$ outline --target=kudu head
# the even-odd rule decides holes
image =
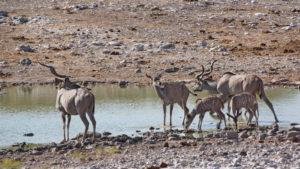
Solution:
[[[228,113],[227,114],[229,117],[233,119],[235,126],[236,129],[238,129],[238,118],[242,113],[243,112],[239,112],[235,115],[232,115]]]
[[[214,60],[211,64],[210,69],[208,72],[205,72],[204,66],[202,64],[202,73],[201,73],[198,75],[196,75],[197,82],[197,86],[194,90],[195,92],[200,91],[201,91],[207,86],[209,86],[207,79],[202,79],[206,76],[208,76],[212,73],[213,69],[213,67],[214,63],[218,60]]]
[[[194,119],[193,118],[191,114],[187,114],[184,121],[183,126],[184,130],[188,130]],[[195,109],[194,111],[193,109],[191,113],[194,113]]]
[[[78,88],[81,86],[77,87],[79,86],[71,82],[69,78],[71,77],[65,75],[59,74],[58,74],[53,66],[50,66],[45,64],[39,63],[42,67],[43,66],[49,68],[51,73],[56,76],[60,78],[56,78],[55,77],[54,82],[58,89],[63,89],[61,88],[67,89],[71,89]]]
[[[146,75],[147,78],[151,79],[152,83],[152,85],[156,86],[160,86],[161,85],[160,78],[162,77],[162,73],[158,75],[154,77],[153,77],[147,74]]]

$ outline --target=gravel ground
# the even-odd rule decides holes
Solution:
[[[300,28],[299,3],[292,0],[288,1],[278,0],[265,1],[257,0],[223,0],[203,1],[173,0],[135,1],[113,0],[98,0],[48,1],[32,0],[22,1],[13,0],[0,2],[0,62],[0,85],[53,82],[53,76],[36,62],[48,63],[56,67],[59,72],[73,76],[73,81],[88,81],[109,83],[123,81],[134,83],[149,83],[144,73],[155,74],[165,72],[163,81],[192,81],[203,64],[207,70],[210,63],[214,58],[218,60],[214,68],[213,78],[218,78],[225,72],[258,74],[267,84],[300,85]]]
[[[42,145],[31,145],[27,143],[20,143],[7,148],[0,151],[1,156],[0,160],[11,159],[17,160],[22,168],[76,168],[80,169],[121,168],[147,168],[151,169],[158,168],[249,168],[299,168],[300,164],[300,125],[292,126],[285,130],[279,130],[277,123],[270,126],[262,126],[258,128],[249,127],[240,129],[237,131],[226,129],[219,130],[212,132],[204,132],[200,137],[198,132],[191,130],[186,133],[182,131],[178,130],[159,132],[151,131],[138,134],[138,136],[130,137],[126,135],[111,136],[107,136],[108,133],[98,134],[95,144],[88,141],[83,146],[75,139],[67,143],[57,144],[54,143]]]

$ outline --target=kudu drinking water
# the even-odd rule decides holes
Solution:
[[[228,110],[232,110],[231,111],[233,115],[230,115],[229,111],[227,115],[233,119],[235,123],[236,128],[237,130],[237,121],[240,114],[241,116],[240,110],[243,108],[245,108],[250,115],[248,120],[247,125],[252,121],[253,115],[256,119],[256,124],[258,127],[258,118],[259,114],[258,109],[258,104],[255,96],[248,92],[243,92],[233,96],[228,104]]]
[[[155,77],[151,77],[150,75],[146,74],[147,78],[151,79],[153,85],[157,94],[162,101],[163,103],[164,121],[164,125],[166,125],[166,109],[167,105],[170,105],[170,125],[172,128],[172,113],[174,104],[177,103],[184,111],[184,118],[182,124],[183,124],[186,115],[188,114],[189,110],[186,105],[188,98],[190,93],[196,96],[196,94],[192,93],[186,86],[183,82],[176,82],[164,83],[162,86],[160,80],[163,74],[159,74],[159,75]]]
[[[224,103],[228,101],[230,97],[236,94],[243,92],[248,92],[254,95],[258,94],[260,98],[264,100],[264,101],[271,110],[274,116],[276,122],[278,122],[278,119],[275,112],[272,104],[266,95],[264,89],[264,85],[262,79],[255,75],[239,75],[229,72],[224,73],[222,77],[219,80],[205,79],[202,78],[211,74],[213,69],[213,65],[216,61],[216,60],[212,62],[209,72],[205,72],[203,64],[202,67],[202,73],[196,76],[196,78],[198,81],[198,85],[195,91],[201,91],[205,89],[206,90],[213,93],[219,93]]]
[[[63,127],[63,142],[69,140],[69,128],[71,119],[71,115],[79,115],[81,119],[85,126],[82,142],[82,144],[85,140],[89,125],[89,123],[86,117],[86,113],[87,113],[92,123],[93,127],[93,142],[95,138],[96,121],[94,117],[95,105],[95,98],[93,94],[86,88],[82,88],[69,80],[69,76],[59,74],[56,72],[54,67],[39,63],[41,65],[50,69],[51,73],[60,78],[65,79],[63,80],[55,78],[55,83],[58,84],[58,88],[56,100],[56,108],[61,114],[62,121]],[[66,115],[67,117],[67,138],[66,140],[65,131]]]
[[[216,112],[218,117],[220,120],[220,121],[217,125],[217,128],[220,128],[221,121],[223,120],[226,128],[226,120],[225,116],[221,110],[222,108],[223,110],[224,106],[223,102],[219,97],[215,96],[210,96],[202,99],[198,99],[194,108],[191,112],[191,113],[187,115],[185,120],[184,123],[184,127],[186,131],[190,125],[197,114],[199,114],[199,116],[198,129],[201,130],[202,124],[204,117],[205,113],[209,111],[210,112]]]

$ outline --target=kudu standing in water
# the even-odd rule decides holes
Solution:
[[[184,123],[185,117],[188,114],[189,110],[186,105],[188,98],[190,93],[195,96],[197,95],[193,93],[186,87],[186,85],[182,82],[176,82],[164,83],[161,88],[161,84],[160,79],[162,76],[162,74],[159,74],[159,75],[155,77],[151,77],[150,75],[146,74],[147,78],[151,79],[153,85],[158,96],[159,96],[163,103],[164,121],[164,125],[166,125],[166,109],[167,105],[170,105],[170,127],[172,127],[172,113],[174,104],[177,103],[184,111],[184,118],[182,124]]]
[[[226,120],[225,116],[221,110],[223,109],[224,105],[222,99],[216,96],[209,96],[202,99],[198,99],[196,100],[196,104],[194,108],[191,112],[191,113],[187,115],[185,120],[184,123],[184,129],[187,130],[197,114],[199,114],[199,117],[198,128],[201,132],[202,123],[204,118],[205,113],[209,111],[210,113],[216,112],[218,117],[220,120],[218,124],[217,125],[217,129],[219,129],[222,121],[223,119],[226,128]]]
[[[62,121],[63,127],[63,142],[68,141],[69,139],[69,128],[71,119],[71,115],[79,115],[81,119],[85,126],[85,128],[83,136],[82,143],[84,143],[87,132],[88,131],[89,123],[86,117],[86,113],[87,113],[92,123],[93,127],[93,143],[95,138],[96,121],[94,117],[95,105],[95,98],[93,94],[86,88],[82,88],[69,80],[69,76],[59,74],[56,72],[54,67],[39,63],[41,65],[50,69],[51,73],[60,78],[65,79],[63,80],[55,78],[55,83],[58,84],[58,88],[56,102],[56,108],[61,114]],[[67,115],[67,140],[65,134],[65,129],[66,117]]]
[[[272,104],[266,95],[264,89],[264,85],[262,79],[255,75],[237,75],[233,73],[229,72],[224,73],[222,77],[218,80],[207,79],[203,79],[203,77],[210,75],[213,69],[213,64],[217,61],[215,60],[214,60],[211,65],[210,70],[211,71],[205,72],[203,64],[202,67],[202,73],[196,76],[196,78],[198,81],[198,87],[194,90],[197,91],[207,90],[211,93],[219,93],[224,103],[228,101],[230,97],[236,94],[243,92],[248,92],[254,95],[258,94],[260,98],[264,100],[264,101],[271,110],[274,116],[276,122],[278,122],[278,119],[275,112]]]
[[[233,119],[237,130],[237,126],[238,118],[241,114],[240,111],[242,108],[245,108],[250,115],[248,120],[247,125],[249,125],[252,120],[253,116],[256,118],[256,124],[258,127],[258,119],[259,113],[258,108],[258,104],[255,96],[248,92],[243,92],[233,96],[228,104],[228,110],[232,110],[231,111],[233,115],[230,115],[229,111],[227,115]]]

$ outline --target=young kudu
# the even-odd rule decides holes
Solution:
[[[147,78],[151,79],[153,85],[157,94],[162,101],[163,103],[164,121],[164,125],[166,125],[166,109],[167,105],[170,105],[170,127],[172,127],[172,113],[174,104],[177,103],[184,111],[184,118],[182,124],[183,124],[186,115],[188,114],[189,110],[186,105],[190,93],[195,96],[197,95],[193,93],[186,87],[186,85],[182,82],[176,82],[164,83],[161,88],[161,84],[160,79],[162,76],[162,74],[159,74],[159,75],[155,77],[151,77],[150,75],[146,74]]]
[[[187,115],[185,120],[184,122],[184,126],[185,130],[187,130],[192,122],[196,115],[199,114],[199,116],[198,129],[201,130],[202,124],[204,117],[205,113],[209,111],[210,113],[216,112],[218,117],[220,120],[220,121],[217,125],[218,130],[223,119],[226,128],[226,120],[225,116],[221,110],[224,106],[223,102],[219,97],[215,96],[210,96],[202,99],[198,99],[194,108],[191,112],[191,113]]]
[[[210,75],[213,69],[213,65],[216,61],[216,60],[212,62],[211,67],[209,72],[205,72],[203,64],[202,67],[202,73],[196,76],[196,78],[198,81],[198,85],[195,91],[198,91],[207,90],[214,93],[219,93],[224,103],[228,101],[230,97],[236,94],[243,92],[248,92],[254,95],[258,94],[260,98],[264,100],[264,101],[271,110],[274,116],[276,122],[279,122],[272,104],[266,95],[264,89],[264,85],[262,79],[255,75],[237,75],[233,73],[229,72],[224,73],[222,77],[218,80],[207,79],[203,79],[203,77]]]
[[[95,105],[95,97],[87,88],[82,88],[69,80],[69,76],[59,74],[56,72],[54,67],[39,63],[41,65],[50,69],[51,73],[60,78],[64,78],[64,80],[59,79],[55,78],[55,82],[58,87],[56,102],[56,108],[61,114],[63,129],[63,142],[68,141],[69,139],[69,128],[71,119],[71,115],[79,115],[81,119],[85,126],[85,128],[83,136],[82,143],[84,143],[87,132],[88,131],[89,123],[86,117],[86,113],[87,113],[92,123],[93,127],[93,143],[95,139],[96,121],[94,117]],[[67,140],[65,134],[65,129],[66,117],[67,115]]]
[[[233,96],[230,100],[229,104],[228,105],[228,109],[229,111],[227,115],[233,119],[235,123],[236,128],[237,130],[237,123],[239,115],[241,115],[240,110],[243,108],[245,108],[250,115],[248,120],[247,125],[249,125],[252,120],[253,116],[256,118],[256,124],[258,127],[258,119],[259,113],[258,108],[258,104],[255,96],[248,92],[243,92]],[[230,115],[230,109],[233,115]]]

